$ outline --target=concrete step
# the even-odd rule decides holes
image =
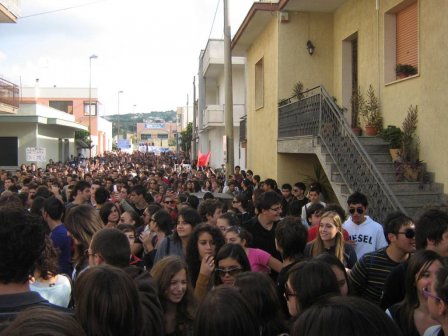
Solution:
[[[374,163],[392,163],[392,161],[389,153],[369,153],[369,155]],[[328,163],[333,163],[333,161],[329,153],[323,153],[325,156],[325,162]]]
[[[388,145],[388,143],[378,136],[362,136],[358,137],[359,142],[364,146],[369,145]]]
[[[405,210],[408,216],[414,219],[414,221],[417,221],[422,215],[426,210],[426,209],[421,206],[416,206],[414,207],[404,207]]]
[[[394,193],[415,192],[419,193],[422,192],[430,192],[443,193],[443,184],[437,183],[425,183],[423,184],[419,182],[390,182],[388,184],[391,189]]]
[[[340,183],[344,182],[339,172],[334,170],[332,170],[331,179],[331,181],[336,183]],[[396,182],[396,180],[395,173],[389,172],[385,173],[381,173],[383,177],[386,182]]]
[[[388,151],[387,152],[387,153],[382,152],[376,153],[368,153],[373,162],[393,162],[390,155]]]
[[[365,144],[367,145],[363,145],[364,149],[367,153],[389,153],[389,145],[387,144]]]
[[[438,205],[442,204],[442,200],[441,193],[437,192],[427,192],[424,191],[420,192],[396,192],[395,195],[398,200],[402,205],[404,207],[418,207],[434,205]]]
[[[379,162],[374,164],[380,173],[391,173],[395,174],[395,168],[393,163],[391,162]],[[336,171],[338,170],[336,164],[331,164],[331,171]],[[346,164],[350,164],[349,162]]]
[[[388,145],[382,138],[376,137],[358,137],[359,140],[382,176],[408,215],[415,219],[422,215],[428,209],[434,207],[445,207],[444,189],[442,184],[438,183],[428,183],[422,184],[419,182],[397,182],[396,179],[395,167],[390,156]],[[338,198],[339,202],[341,202],[345,205],[350,192],[342,177],[338,171],[331,157],[323,146],[319,146],[318,150],[325,155],[321,155],[324,159],[322,164],[327,166],[331,171],[329,178],[333,189]],[[355,163],[353,159],[344,153],[341,153],[343,165],[352,165]]]
[[[408,215],[409,216],[415,220],[417,220],[422,216],[424,212],[431,208],[436,208],[446,212],[448,211],[448,207],[444,204],[443,203],[441,204],[431,204],[422,206],[422,205],[410,207],[412,206],[409,206],[404,208]]]

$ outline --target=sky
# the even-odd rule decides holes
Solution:
[[[37,77],[41,87],[89,87],[89,63],[91,55],[98,55],[91,62],[92,88],[98,88],[98,97],[101,103],[100,115],[116,114],[118,110],[118,91],[124,91],[120,96],[120,113],[144,112],[174,110],[179,106],[185,106],[188,100],[191,106],[193,99],[193,77],[197,76],[200,50],[205,48],[208,38],[223,38],[223,0],[38,0],[21,0],[21,14],[16,24],[0,24],[0,77],[22,86],[34,86]],[[254,0],[228,0],[231,35],[235,34]]]

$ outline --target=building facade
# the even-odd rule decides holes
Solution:
[[[351,98],[353,91],[359,87],[365,92],[371,84],[380,102],[384,126],[391,125],[401,126],[410,105],[418,106],[419,114],[417,133],[420,140],[420,159],[426,162],[428,170],[434,173],[435,181],[446,185],[448,181],[447,158],[442,154],[445,145],[443,131],[448,121],[444,115],[445,85],[448,80],[440,74],[448,67],[448,60],[442,56],[448,41],[445,36],[448,31],[448,24],[444,18],[448,5],[444,0],[425,1],[419,0],[339,0],[331,1],[303,0],[282,0],[269,3],[254,3],[232,41],[232,55],[247,57],[247,166],[263,176],[276,178],[279,183],[300,181],[312,174],[313,167],[318,161],[316,155],[279,150],[278,119],[279,101],[291,97],[294,84],[302,82],[305,90],[321,85],[334,97],[339,105],[348,109],[344,116],[350,124],[351,116]],[[397,64],[409,64],[415,68],[416,73],[403,79],[398,77],[395,72]],[[311,54],[308,41],[314,48]]]
[[[205,49],[200,52],[198,89],[199,93],[198,103],[197,128],[198,140],[197,149],[203,153],[211,152],[210,162],[209,163],[212,168],[220,167],[225,161],[225,152],[226,150],[224,142],[225,133],[225,117],[224,52],[224,40],[209,39]],[[246,78],[244,57],[232,57],[233,112],[234,158],[234,164],[240,166],[244,169],[246,166],[246,154],[245,149],[240,142],[240,121],[246,114],[246,100],[245,88]]]
[[[177,123],[157,122],[147,122],[145,123],[137,123],[137,141],[140,145],[144,143],[150,146],[165,147],[163,148],[171,147],[174,149],[175,140],[177,136]]]
[[[100,112],[100,105],[97,98],[97,88],[91,88],[89,97],[89,88],[60,88],[56,87],[42,88],[37,85],[34,87],[26,87],[22,88],[21,103],[34,103],[50,107],[74,116],[75,121],[87,127],[91,132],[92,147],[91,151],[85,148],[78,147],[85,157],[101,155],[105,152],[112,150],[112,123],[99,116]]]
[[[34,103],[24,104],[20,105],[17,115],[0,115],[0,145],[3,149],[0,158],[0,167],[8,169],[16,169],[19,165],[35,163],[39,167],[45,167],[49,160],[65,162],[76,156],[75,131],[82,130],[86,131],[88,128],[76,122],[74,116],[68,114],[46,106]]]

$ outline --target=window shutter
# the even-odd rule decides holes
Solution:
[[[396,14],[396,64],[410,64],[417,68],[418,66],[418,2],[413,3]]]

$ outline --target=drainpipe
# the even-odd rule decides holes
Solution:
[[[380,48],[380,11],[379,9],[380,5],[379,1],[381,0],[376,0],[377,28],[377,56],[378,76],[378,93],[379,101],[381,102],[382,91],[381,88],[382,88],[381,83],[381,73]]]

